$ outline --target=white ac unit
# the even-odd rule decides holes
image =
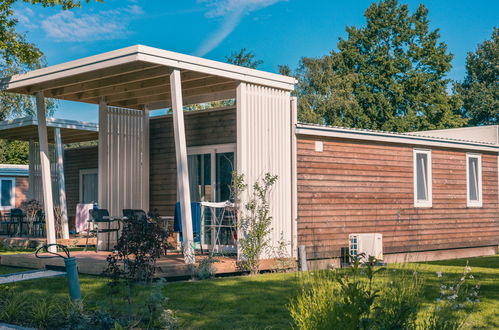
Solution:
[[[361,259],[362,263],[368,260],[369,256],[373,256],[378,260],[383,260],[383,251],[382,234],[376,233],[357,233],[355,234],[349,234],[349,252],[350,256],[356,256],[361,254],[365,254]]]

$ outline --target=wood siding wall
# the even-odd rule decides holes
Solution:
[[[64,151],[64,163],[65,179],[69,225],[71,231],[74,227],[74,219],[76,210],[76,206],[79,202],[80,193],[79,190],[79,174],[81,169],[93,169],[98,168],[98,146],[93,146],[91,147],[86,147],[75,149],[69,149]]]
[[[348,247],[348,233],[383,233],[384,253],[391,253],[499,245],[498,178],[498,155],[493,153],[482,153],[483,183],[483,208],[468,208],[466,197],[466,151],[438,148],[432,148],[433,192],[433,206],[429,208],[415,208],[413,204],[413,147],[408,145],[384,144],[371,142],[299,136],[297,144],[298,212],[298,240],[300,245],[306,245],[308,257],[315,259],[339,257],[341,247]],[[324,152],[315,152],[315,140],[323,141]]]
[[[156,118],[152,118],[150,122],[150,210],[158,209],[161,215],[173,216],[174,212],[174,207],[177,200],[177,187],[176,162],[174,136],[173,124],[171,116],[164,116]],[[236,143],[236,109],[228,109],[226,110],[190,112],[185,112],[186,142],[188,147],[218,144]]]
[[[29,181],[28,177],[16,177],[15,201],[16,207],[20,207],[21,203],[27,200],[28,199]]]

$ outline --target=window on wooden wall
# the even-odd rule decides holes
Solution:
[[[414,149],[413,156],[414,178],[414,207],[432,207],[432,189],[431,150]]]
[[[481,156],[477,154],[467,154],[467,207],[482,207],[482,175]]]
[[[0,210],[8,210],[15,207],[15,178],[0,178]]]

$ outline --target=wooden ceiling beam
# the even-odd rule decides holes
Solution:
[[[31,86],[26,89],[27,93],[33,94],[40,91],[51,90],[75,84],[99,80],[110,77],[123,75],[137,71],[140,71],[154,67],[160,67],[160,65],[152,64],[148,62],[140,62],[135,62],[113,66],[95,71],[91,71],[67,77],[61,78]]]
[[[163,93],[151,96],[145,96],[132,99],[124,100],[126,101],[110,102],[108,100],[108,104],[119,107],[136,107],[140,108],[142,106],[163,101],[170,101],[170,92],[165,92],[167,93]],[[237,86],[237,82],[233,81],[228,82],[211,86],[205,86],[197,88],[194,88],[187,90],[183,88],[183,92],[182,93],[184,98],[193,96],[213,93],[220,92],[228,90],[234,90]]]
[[[124,101],[137,98],[155,95],[162,94],[170,90],[170,84],[165,81],[164,80],[162,85],[155,84],[153,87],[145,88],[123,93],[119,93],[114,95],[106,95],[106,99],[108,103],[113,103],[119,101]],[[226,78],[220,77],[210,77],[204,79],[186,82],[182,84],[182,89],[183,93],[188,93],[191,89],[204,88],[217,85],[230,83],[231,81]],[[167,78],[167,79],[169,83],[169,78]]]

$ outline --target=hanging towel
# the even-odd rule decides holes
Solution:
[[[201,216],[201,203],[197,202],[191,202],[191,209],[192,223],[194,239],[194,242],[200,242]],[[174,222],[174,232],[180,233],[180,241],[183,241],[182,232],[182,224],[180,206],[180,202],[177,202],[175,207]]]

